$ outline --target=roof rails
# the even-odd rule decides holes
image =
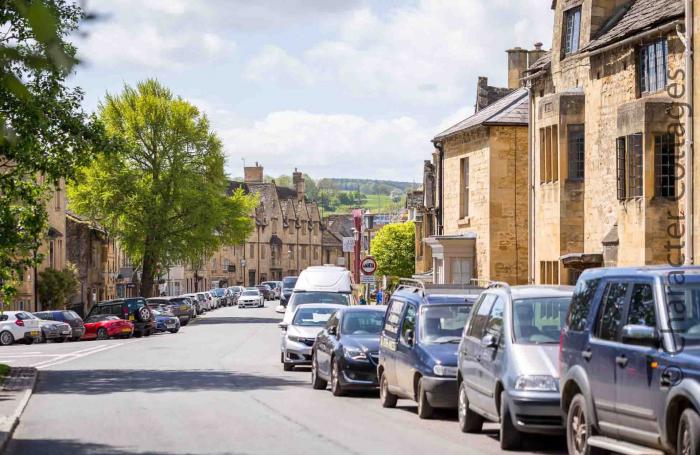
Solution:
[[[424,296],[429,292],[438,293],[441,291],[446,291],[451,290],[455,291],[460,290],[482,290],[487,288],[494,283],[489,280],[471,279],[468,283],[454,284],[437,284],[427,283],[420,280],[405,278],[400,278],[395,292],[407,289],[413,289],[413,292],[419,292]]]
[[[395,292],[405,289],[409,288],[413,288],[416,290],[420,290],[424,295],[425,289],[425,283],[419,280],[406,278],[400,278]]]
[[[511,294],[511,288],[509,284],[505,282],[492,282],[488,285],[488,289],[502,288],[503,289],[509,294]]]

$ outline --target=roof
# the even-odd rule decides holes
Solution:
[[[609,22],[603,26],[595,38],[580,49],[581,52],[596,50],[648,30],[665,23],[684,16],[685,11],[683,0],[637,0],[632,3],[622,7],[614,14]]]
[[[546,297],[569,297],[573,294],[574,288],[573,286],[559,286],[537,285],[526,285],[522,286],[513,286],[510,288],[511,294],[514,299]]]
[[[529,67],[525,72],[531,73],[535,73],[548,67],[551,65],[551,60],[552,56],[551,51],[548,51],[544,54]]]
[[[528,93],[526,88],[520,88],[466,119],[449,128],[436,136],[432,141],[438,141],[443,140],[453,135],[470,129],[479,126],[489,126],[506,125],[527,126],[529,121],[529,108]]]
[[[654,278],[659,277],[666,278],[676,276],[673,281],[678,284],[683,284],[683,282],[691,280],[697,282],[700,278],[700,266],[690,266],[676,267],[669,265],[659,265],[655,266],[633,267],[605,268],[596,268],[588,269],[583,272],[582,277],[590,279],[594,278],[609,277],[639,277]]]

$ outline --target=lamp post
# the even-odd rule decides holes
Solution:
[[[243,277],[243,284],[245,288],[246,282],[246,261],[245,259],[241,259],[240,263],[242,271]]]

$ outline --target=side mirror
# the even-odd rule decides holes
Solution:
[[[337,328],[334,326],[332,326],[327,329],[327,333],[334,336],[337,335]]]
[[[413,346],[414,342],[414,331],[410,329],[406,331],[405,339],[406,341],[409,346]]]
[[[640,325],[627,325],[622,328],[622,339],[623,343],[644,346],[655,347],[659,348],[661,339],[656,328]]]
[[[491,334],[487,334],[482,338],[481,342],[481,346],[485,348],[496,348],[498,345],[498,341],[496,337]]]
[[[284,331],[286,331],[288,326],[288,323],[284,322],[280,322],[278,325],[278,327]]]

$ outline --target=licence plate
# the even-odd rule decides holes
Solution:
[[[188,310],[187,306],[181,306],[180,309],[182,311],[186,311]]]
[[[71,333],[69,332],[71,331],[69,331],[65,330],[67,331],[62,331],[62,334],[66,335]]]
[[[167,324],[166,327],[169,328],[175,328],[175,324]]]
[[[39,336],[40,332],[38,331],[31,331],[30,334],[35,337]]]
[[[131,321],[135,320],[135,316],[131,315],[129,317],[129,321]]]
[[[131,331],[131,329],[129,328],[124,328],[123,327],[122,332],[126,333],[130,333]]]

